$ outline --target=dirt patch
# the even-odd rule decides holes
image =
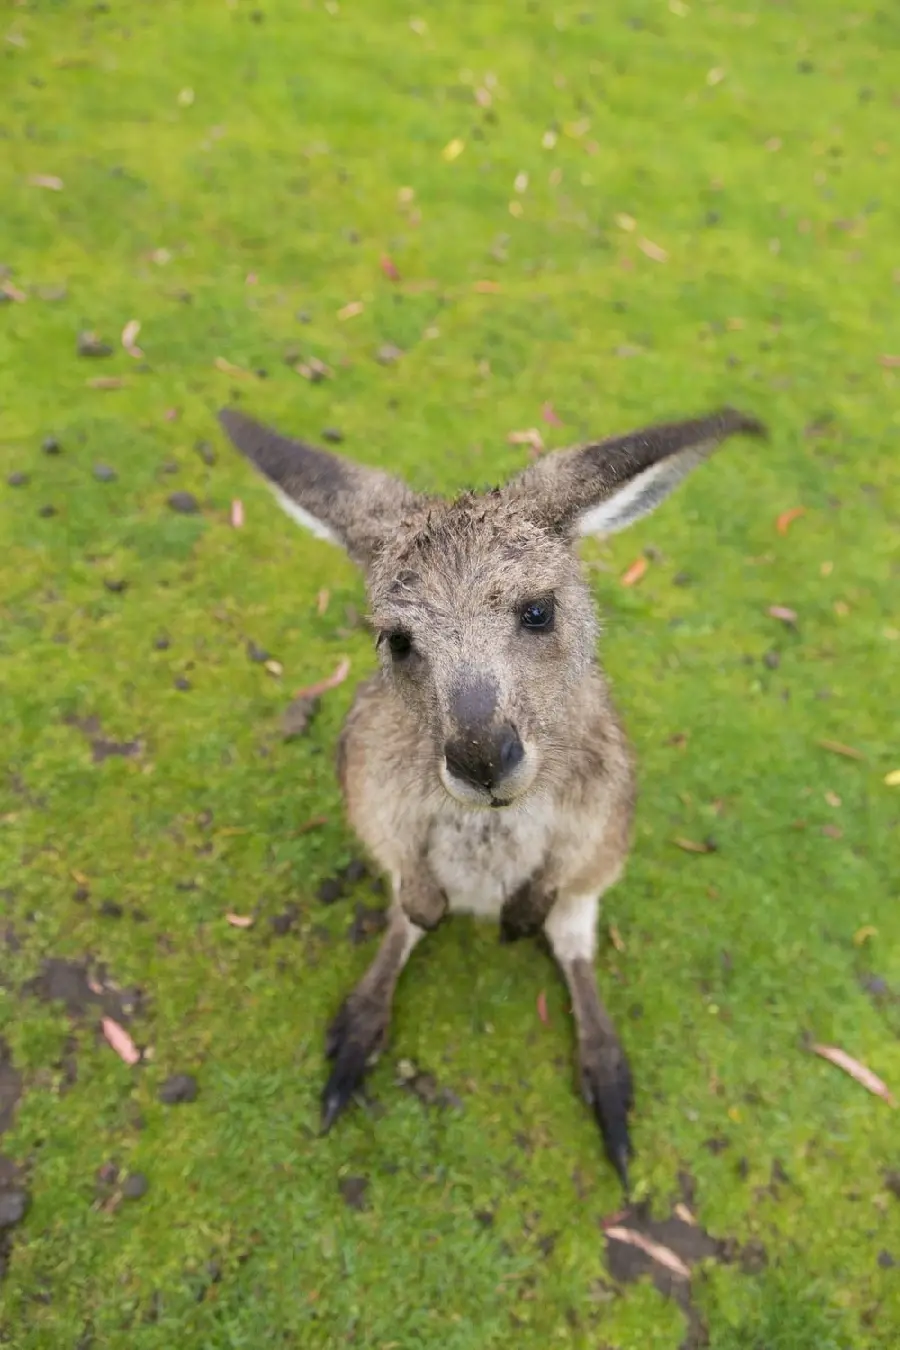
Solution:
[[[12,1125],[16,1106],[21,1095],[22,1079],[12,1062],[11,1052],[6,1041],[0,1038],[0,1136]]]
[[[349,1176],[339,1181],[339,1190],[342,1198],[348,1207],[358,1211],[367,1209],[366,1194],[369,1185],[368,1178],[360,1176]]]
[[[760,1243],[753,1245],[753,1250],[746,1250],[733,1241],[714,1238],[699,1223],[686,1203],[682,1201],[675,1205],[670,1216],[659,1220],[653,1219],[646,1204],[628,1207],[603,1221],[608,1269],[615,1281],[627,1284],[648,1276],[662,1295],[677,1302],[687,1320],[687,1330],[679,1350],[699,1350],[709,1344],[707,1329],[692,1300],[692,1274],[698,1263],[711,1260],[727,1263],[739,1261],[744,1269],[759,1270],[766,1264],[766,1254]],[[681,1190],[686,1190],[682,1179]]]
[[[123,1023],[139,1011],[144,998],[138,988],[118,988],[108,977],[104,967],[100,966],[92,971],[85,962],[55,958],[47,958],[43,963],[40,973],[23,986],[22,993],[45,1002],[62,1002],[69,1017],[80,1019],[98,1014]]]
[[[29,1206],[29,1197],[24,1185],[24,1180],[19,1169],[11,1159],[0,1155],[0,1281],[5,1276],[12,1247],[12,1231],[20,1223],[27,1213]]]
[[[350,940],[354,945],[358,945],[368,940],[385,929],[387,922],[386,912],[383,908],[366,906],[360,903],[356,903],[354,917],[346,932]]]
[[[70,715],[64,719],[65,723],[82,732],[90,742],[93,763],[101,763],[111,757],[133,758],[139,756],[143,748],[143,743],[138,739],[126,741],[117,741],[104,736],[99,719],[93,715],[83,718]]]
[[[397,1063],[397,1082],[414,1094],[422,1104],[429,1107],[434,1106],[441,1108],[453,1107],[459,1110],[464,1109],[464,1103],[457,1093],[450,1088],[441,1086],[433,1074],[422,1069],[411,1060],[403,1059]]]

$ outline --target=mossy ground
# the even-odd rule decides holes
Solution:
[[[683,1313],[647,1284],[611,1285],[600,1222],[620,1201],[591,1120],[573,1090],[569,1007],[552,966],[533,944],[499,948],[494,931],[456,920],[418,951],[398,994],[392,1047],[371,1080],[380,1112],[354,1111],[326,1141],[315,1136],[325,1022],[374,949],[346,940],[358,894],[325,909],[313,890],[352,855],[331,763],[351,683],[329,694],[308,738],[283,743],[278,718],[291,692],[351,657],[354,678],[372,667],[370,641],[344,615],[363,595],[347,561],[294,529],[218,434],[213,411],[229,398],[310,439],[336,426],[349,453],[441,490],[494,480],[527,461],[508,433],[537,426],[550,446],[732,401],[769,422],[772,442],[731,446],[631,535],[585,549],[607,622],[602,649],[641,760],[641,805],[632,863],[604,909],[625,947],[603,941],[597,971],[637,1074],[637,1188],[663,1214],[690,1173],[698,1218],[713,1235],[765,1247],[764,1271],[722,1264],[694,1277],[694,1300],[716,1350],[896,1347],[900,1333],[899,1203],[884,1180],[900,1163],[897,1114],[804,1048],[804,1035],[843,1047],[900,1088],[900,793],[883,782],[897,765],[899,384],[898,111],[900,17],[889,5],[649,3],[305,3],[18,3],[0,22],[0,265],[0,447],[4,471],[30,480],[2,490],[2,895],[0,1025],[25,1086],[4,1150],[27,1168],[32,1201],[0,1292],[2,1340],[17,1350],[295,1346],[676,1348],[686,1334]],[[111,979],[145,991],[130,1031],[153,1060],[129,1070],[98,1036],[96,1011],[79,1019],[20,991],[48,957],[104,962]],[[463,1107],[429,1108],[394,1082],[400,1056],[427,1067]],[[149,1179],[143,1200],[98,1206],[96,1173],[108,1161]],[[143,742],[139,755],[95,760],[80,722],[93,716],[109,740]],[[166,1108],[157,1085],[176,1070],[197,1075],[197,1102]],[[76,357],[76,334],[90,328],[116,349],[106,360]],[[617,577],[646,548],[652,555],[640,585],[623,590]],[[166,505],[172,490],[194,492],[202,511],[183,517]],[[250,639],[283,664],[281,680],[246,655]],[[293,368],[314,355],[334,373],[313,385]],[[118,335],[135,318],[144,361],[123,352]],[[367,1178],[363,1210],[348,1206],[339,1185]],[[719,850],[691,855],[671,840],[711,836]],[[300,919],[280,937],[269,921],[292,901]],[[780,535],[775,517],[796,505],[807,512]],[[229,928],[226,911],[258,915],[253,929]],[[860,760],[822,750],[822,738],[852,745]],[[229,526],[232,498],[245,502],[245,528]],[[772,604],[797,611],[792,627],[766,614]],[[387,342],[403,350],[393,365],[374,359]]]

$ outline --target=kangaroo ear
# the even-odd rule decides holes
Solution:
[[[514,478],[506,489],[530,502],[536,519],[563,533],[604,536],[620,531],[654,510],[686,475],[710,455],[726,437],[740,433],[760,437],[767,433],[758,420],[728,408],[693,420],[657,425],[595,444],[551,453]]]
[[[219,412],[219,421],[238,450],[247,457],[264,477],[285,512],[315,535],[343,547],[357,565],[367,568],[383,543],[417,499],[411,488],[391,475],[281,435],[231,407]]]

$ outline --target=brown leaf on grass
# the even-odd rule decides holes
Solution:
[[[121,1025],[111,1018],[104,1016],[101,1020],[101,1025],[104,1036],[108,1043],[124,1062],[130,1066],[137,1064],[140,1059],[140,1053],[129,1034]]]
[[[246,929],[252,927],[255,921],[254,917],[249,915],[242,915],[228,911],[225,916],[227,923],[235,928]]]
[[[672,839],[672,843],[684,851],[699,854],[708,854],[716,851],[715,847],[710,843],[706,842],[695,841],[688,838],[679,836]]]
[[[769,616],[789,625],[795,624],[798,617],[797,612],[788,607],[779,605],[771,605],[766,611]]]
[[[29,177],[28,182],[30,186],[37,187],[54,191],[62,191],[64,186],[63,180],[57,176],[53,175],[48,175],[36,174]]]
[[[401,279],[399,271],[396,265],[390,257],[391,256],[384,254],[380,260],[380,265],[382,273],[390,280],[398,283]]]
[[[806,514],[806,509],[801,506],[786,509],[776,518],[776,527],[780,535],[786,535],[791,523]]]
[[[323,588],[318,593],[316,607],[317,613],[321,618],[326,613],[330,600],[330,592],[327,588]]]
[[[498,293],[502,290],[500,283],[492,280],[479,280],[474,283],[473,288],[477,293]]]
[[[885,354],[880,356],[879,361],[882,367],[890,369],[896,368],[900,368],[900,356]]]
[[[626,570],[622,575],[620,579],[621,586],[630,587],[636,585],[643,577],[647,570],[648,565],[646,557],[638,557]]]
[[[222,356],[217,356],[214,362],[216,369],[235,378],[239,378],[248,379],[253,377],[251,372],[233,363]]]
[[[130,356],[135,359],[140,359],[144,358],[144,352],[135,343],[141,327],[140,320],[132,319],[127,322],[121,334],[121,342],[123,347]]]
[[[508,443],[512,445],[526,445],[538,453],[544,451],[544,443],[540,431],[536,428],[530,428],[525,430],[510,432],[507,437]]]
[[[697,1221],[690,1209],[682,1202],[678,1202],[674,1207],[674,1214],[685,1223],[692,1226],[696,1226]]]
[[[320,828],[329,823],[329,818],[324,815],[319,815],[308,820],[300,825],[297,829],[292,832],[292,837],[297,837],[305,834],[315,829]]]
[[[609,938],[615,950],[621,954],[625,952],[626,948],[625,943],[615,923],[610,923],[608,927]]]
[[[668,253],[665,249],[646,238],[641,238],[638,242],[638,248],[647,256],[651,259],[657,262],[662,263],[668,260]]]
[[[0,282],[0,295],[4,296],[9,300],[16,303],[24,303],[28,300],[26,293],[14,285],[9,279]]]
[[[295,699],[303,698],[312,699],[338,686],[347,678],[351,665],[349,658],[344,657],[339,662],[333,673],[329,676],[304,688],[295,691]]]
[[[549,1018],[545,991],[541,990],[537,997],[536,1005],[539,1018],[543,1025],[549,1025]]]
[[[342,307],[337,313],[337,317],[339,321],[345,321],[361,314],[364,309],[364,304],[360,301],[352,301]]]
[[[813,1052],[840,1068],[874,1095],[878,1096],[884,1100],[892,1107],[896,1107],[896,1101],[884,1082],[868,1068],[846,1052],[836,1047],[818,1044],[814,1044],[812,1048]]]
[[[239,528],[243,527],[245,518],[243,504],[240,499],[233,499],[230,512],[230,524],[235,528]]]
[[[685,1279],[690,1279],[690,1269],[673,1250],[636,1231],[617,1225],[605,1228],[607,1238],[622,1242],[637,1247],[652,1259],[675,1275]]]
[[[859,761],[863,761],[866,757],[862,752],[850,746],[843,743],[828,739],[819,739],[818,745],[832,753],[840,755],[844,757]]]
[[[126,387],[127,382],[123,377],[109,376],[103,376],[90,379],[86,381],[86,386],[93,389],[100,390],[116,390]]]
[[[545,402],[542,406],[541,413],[543,420],[549,424],[558,426],[563,425],[563,421],[557,413],[551,402]]]
[[[294,369],[304,378],[313,383],[318,383],[330,377],[332,373],[329,367],[317,357],[311,357],[305,362],[300,362]]]

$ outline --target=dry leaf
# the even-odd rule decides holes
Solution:
[[[140,320],[133,319],[127,322],[121,334],[121,342],[123,347],[129,355],[136,359],[144,358],[144,352],[135,345],[141,326]]]
[[[477,293],[497,293],[501,291],[501,284],[492,280],[481,280],[474,283],[473,288]]]
[[[836,809],[842,805],[842,800],[837,794],[829,790],[824,794],[825,802]]]
[[[615,923],[610,923],[608,929],[610,939],[616,951],[620,953],[624,953],[626,949],[625,944]]]
[[[884,1082],[868,1068],[844,1051],[835,1047],[816,1044],[812,1048],[815,1053],[837,1066],[853,1078],[871,1093],[882,1098],[892,1107],[896,1106],[895,1100]]]
[[[253,916],[236,914],[228,911],[225,916],[227,923],[235,928],[246,929],[252,927],[255,921]]]
[[[120,377],[112,376],[102,376],[90,379],[86,381],[87,387],[99,390],[114,390],[126,387],[126,380]]]
[[[805,514],[805,507],[794,507],[783,512],[776,518],[776,527],[780,535],[786,535],[789,527],[793,521],[801,517]]]
[[[666,250],[646,238],[643,238],[638,241],[638,248],[647,256],[653,260],[661,263],[667,261],[669,256]]]
[[[537,997],[537,1012],[540,1020],[545,1026],[549,1024],[549,1018],[545,991],[541,990]]]
[[[125,1063],[132,1067],[140,1061],[140,1054],[128,1032],[115,1021],[108,1017],[103,1017],[101,1023],[103,1034],[109,1044]]]
[[[87,982],[88,986],[92,993],[98,996],[102,996],[105,992],[102,984],[95,980],[92,976],[87,976]]]
[[[647,570],[648,565],[646,557],[638,557],[626,570],[622,575],[619,582],[626,587],[630,587],[636,585],[643,577]]]
[[[685,1223],[695,1227],[696,1220],[692,1213],[684,1203],[680,1202],[674,1206],[674,1214]]]
[[[339,321],[344,321],[357,316],[364,311],[364,304],[360,301],[353,301],[342,307],[337,313],[337,317]]]
[[[295,691],[295,699],[303,698],[312,699],[340,685],[348,676],[351,664],[349,659],[344,657],[339,662],[334,672],[329,676],[304,688]]]
[[[883,779],[886,786],[893,787],[900,787],[900,769],[896,769],[888,772]]]
[[[615,216],[615,222],[624,232],[633,232],[636,227],[636,220],[631,216],[624,213],[620,213]]]
[[[237,378],[252,378],[251,373],[245,369],[234,364],[222,356],[215,357],[214,365],[217,369],[222,372]]]
[[[798,616],[795,610],[788,607],[777,605],[772,605],[767,610],[768,615],[787,624],[792,624],[796,623]]]
[[[879,357],[880,364],[885,368],[900,368],[900,356],[886,354]]]
[[[326,613],[330,599],[330,592],[327,588],[323,588],[318,592],[317,599],[317,613],[321,618]]]
[[[309,819],[298,827],[293,833],[292,837],[296,837],[323,826],[329,823],[329,817],[321,815]]]
[[[380,266],[383,273],[390,280],[396,282],[400,281],[400,274],[398,269],[392,259],[387,255],[382,255],[380,262]]]
[[[17,287],[8,279],[0,283],[0,295],[7,297],[7,299],[16,303],[25,303],[27,299],[26,293]]]
[[[56,191],[62,191],[64,186],[63,180],[57,176],[51,175],[41,175],[31,175],[28,180],[30,186]]]
[[[690,1269],[674,1251],[636,1231],[619,1226],[614,1226],[605,1229],[607,1237],[636,1247],[672,1273],[684,1279],[690,1279]]]
[[[542,406],[541,412],[543,420],[549,424],[554,425],[563,425],[563,422],[557,413],[552,403],[546,402]]]
[[[230,521],[233,528],[241,528],[244,524],[245,517],[243,504],[240,499],[233,499],[231,504]]]
[[[277,660],[270,658],[263,663],[266,670],[272,675],[279,678],[283,673],[283,665]]]
[[[699,842],[681,836],[673,838],[672,842],[677,846],[685,851],[698,854],[707,854],[715,852],[715,848],[710,844],[706,842]]]
[[[465,142],[458,138],[453,138],[444,148],[442,152],[442,156],[446,162],[452,162],[458,158],[463,152],[465,148]]]
[[[310,357],[307,362],[298,364],[294,369],[306,379],[313,383],[317,383],[331,376],[331,371],[322,361],[315,357]]]
[[[544,450],[544,443],[540,432],[536,427],[524,430],[510,432],[507,437],[508,443],[514,445],[527,445],[539,453]]]
[[[817,742],[819,746],[833,753],[849,758],[860,761],[865,760],[865,755],[860,751],[848,745],[835,741],[827,739],[822,739]]]

